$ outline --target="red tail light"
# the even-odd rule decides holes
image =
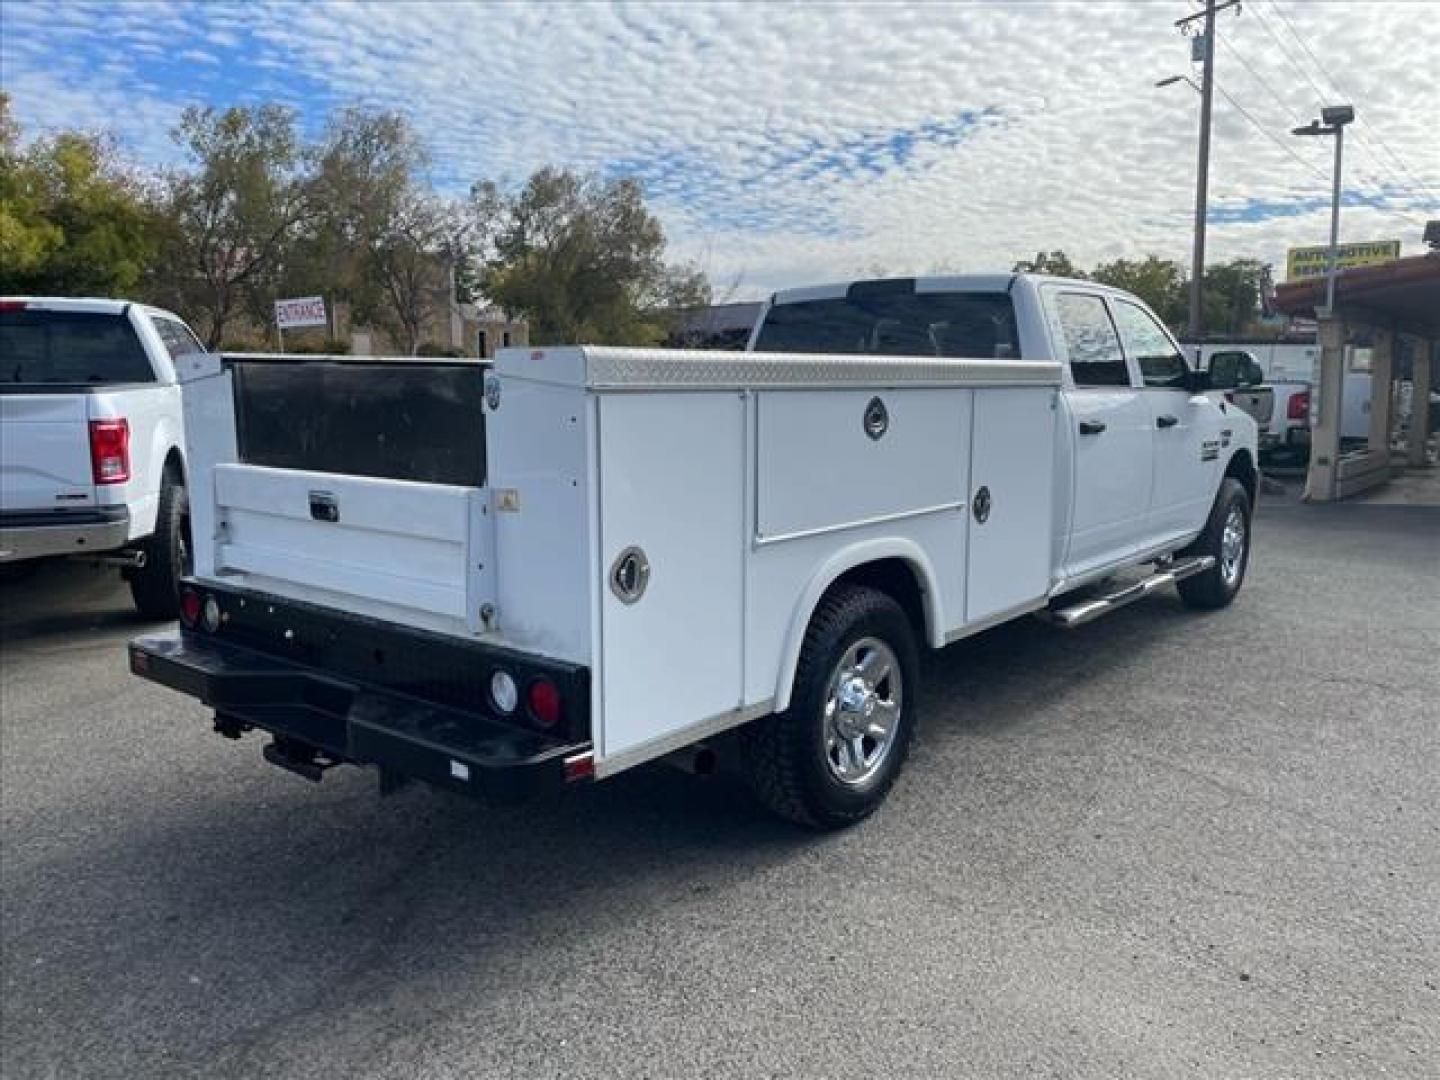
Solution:
[[[27,305],[24,301],[12,300],[0,300],[0,312],[10,312],[26,310]]]
[[[129,433],[128,423],[125,419],[112,420],[90,420],[89,430],[93,480],[98,485],[121,483],[130,480]]]
[[[559,692],[552,682],[542,678],[532,681],[527,690],[527,703],[532,716],[539,725],[546,728],[554,727],[561,719],[562,705]]]
[[[1294,420],[1305,420],[1309,418],[1310,404],[1310,392],[1307,390],[1296,393],[1289,398],[1287,406],[1287,419]]]
[[[200,616],[202,607],[202,600],[199,593],[191,588],[186,588],[181,591],[179,610],[180,619],[187,628],[194,628]]]

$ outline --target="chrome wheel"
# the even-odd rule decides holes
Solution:
[[[1241,506],[1232,506],[1227,514],[1221,538],[1220,551],[1220,568],[1222,577],[1227,587],[1233,587],[1237,584],[1244,560],[1247,524]]]
[[[828,767],[835,778],[848,785],[863,785],[877,774],[895,743],[903,704],[903,677],[897,656],[889,646],[877,638],[865,637],[847,648],[831,675],[824,711],[824,746]]]

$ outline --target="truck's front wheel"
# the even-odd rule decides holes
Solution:
[[[1177,586],[1183,601],[1190,607],[1200,609],[1217,609],[1228,605],[1241,588],[1248,565],[1251,531],[1251,505],[1246,489],[1237,479],[1227,477],[1222,482],[1205,529],[1184,554],[1212,556],[1215,561],[1210,569],[1180,581]]]
[[[892,597],[871,588],[843,585],[826,594],[813,617],[802,648],[790,707],[783,713],[758,720],[746,734],[745,760],[751,784],[763,804],[784,818],[816,828],[839,828],[867,817],[883,801],[903,765],[913,733],[918,683],[918,657],[914,631],[904,610]]]

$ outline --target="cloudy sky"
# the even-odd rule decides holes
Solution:
[[[750,296],[780,286],[866,274],[1003,268],[1041,248],[1063,247],[1081,264],[1151,252],[1188,260],[1199,96],[1183,83],[1157,90],[1157,79],[1191,72],[1190,45],[1172,24],[1199,6],[1190,0],[1110,3],[734,4],[207,3],[189,4],[0,2],[0,79],[31,134],[66,127],[109,128],[140,163],[163,165],[175,155],[167,133],[185,105],[279,101],[297,108],[307,131],[317,132],[330,108],[350,102],[403,110],[433,149],[435,185],[458,193],[480,176],[517,182],[540,164],[557,163],[639,178],[666,227],[676,254],[700,263],[723,295]],[[1324,242],[1328,232],[1330,142],[1288,135],[1324,102],[1353,101],[1361,117],[1347,143],[1344,239],[1401,239],[1415,251],[1427,217],[1440,217],[1440,0],[1247,0],[1240,15],[1221,15],[1210,217],[1212,258],[1256,256],[1280,263],[1288,244]]]

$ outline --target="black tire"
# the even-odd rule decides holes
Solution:
[[[865,819],[882,803],[901,770],[914,732],[919,661],[914,629],[904,610],[893,598],[872,588],[841,585],[821,600],[808,628],[799,659],[791,703],[786,712],[766,717],[750,725],[742,742],[742,760],[752,789],[767,808],[785,819],[816,829],[837,829]],[[845,669],[854,677],[873,657],[893,673],[874,682],[874,705],[886,710],[873,718],[891,726],[885,745],[867,735],[852,736],[841,749],[826,711],[843,662],[855,656],[863,661],[858,667]],[[853,723],[868,724],[872,718],[870,708],[843,712]],[[873,746],[873,771],[866,771],[864,750],[850,748]],[[854,779],[842,780],[837,770],[850,765]]]
[[[1251,503],[1245,487],[1236,479],[1227,477],[1222,482],[1205,527],[1197,540],[1184,551],[1182,555],[1207,555],[1215,558],[1215,564],[1208,570],[1177,582],[1177,588],[1184,603],[1193,609],[1213,610],[1225,607],[1232,601],[1243,583],[1248,566],[1251,546]],[[1227,551],[1225,538],[1227,523],[1232,523],[1237,513],[1241,531],[1241,546],[1237,560],[1233,551]]]
[[[154,534],[140,546],[146,555],[145,566],[129,571],[128,577],[132,598],[142,616],[156,620],[177,618],[179,607],[179,580],[191,571],[191,545],[187,489],[182,480],[171,474],[162,484]]]

